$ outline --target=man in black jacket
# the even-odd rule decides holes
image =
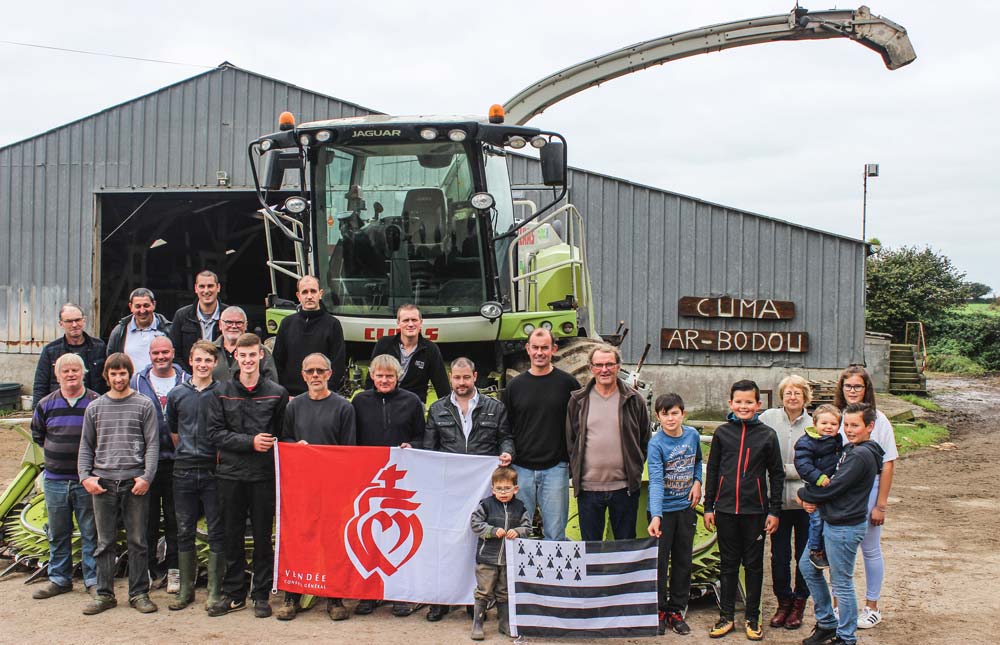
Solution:
[[[195,275],[194,291],[197,297],[196,302],[179,308],[176,312],[171,324],[170,333],[178,361],[186,371],[190,373],[191,367],[188,361],[191,347],[197,340],[215,341],[221,334],[220,315],[227,306],[218,300],[221,287],[217,274],[209,270],[204,270]]]
[[[138,287],[131,292],[129,298],[129,309],[131,314],[121,319],[109,335],[107,346],[107,356],[119,352],[127,354],[132,361],[134,373],[138,373],[150,365],[149,346],[154,336],[170,334],[170,321],[156,311],[155,295],[148,288]]]
[[[253,585],[251,591],[255,617],[266,618],[272,614],[268,599],[272,587],[273,571],[272,527],[275,515],[275,477],[272,447],[281,438],[283,418],[289,395],[283,387],[260,376],[261,340],[254,334],[247,333],[238,340],[236,353],[240,366],[240,378],[220,383],[209,400],[208,433],[219,454],[216,472],[219,500],[223,513],[225,538],[226,572],[222,586],[223,598],[209,609],[209,616],[218,616],[245,608],[246,583],[244,534],[248,514],[251,522],[253,539]]]
[[[59,310],[59,324],[64,332],[63,336],[47,344],[42,350],[36,369],[32,391],[33,407],[46,395],[59,389],[59,385],[54,367],[56,361],[62,354],[73,353],[79,355],[84,362],[86,370],[83,381],[83,386],[100,394],[107,392],[107,386],[102,377],[104,362],[107,355],[106,345],[101,339],[90,336],[84,330],[86,326],[86,318],[81,308],[72,303],[66,303]]]
[[[273,354],[280,382],[293,396],[304,393],[307,389],[301,375],[302,360],[311,353],[321,353],[331,360],[333,372],[329,384],[331,390],[338,391],[343,384],[346,371],[346,349],[342,327],[339,321],[327,311],[322,302],[323,292],[315,276],[303,276],[298,282],[296,294],[300,304],[299,310],[282,320],[276,337]]]
[[[440,398],[430,407],[423,442],[423,449],[450,453],[499,456],[499,466],[509,466],[514,451],[513,440],[504,405],[498,400],[480,394],[475,385],[477,375],[474,364],[469,358],[460,357],[451,362],[451,392],[449,396]],[[450,608],[444,605],[432,605],[427,615],[427,620],[433,622],[441,620]]]
[[[439,348],[431,341],[422,335],[422,316],[415,304],[403,304],[397,311],[397,321],[398,331],[396,335],[384,336],[377,341],[372,353],[372,358],[382,354],[390,354],[399,361],[403,370],[399,385],[403,389],[415,393],[425,404],[427,399],[428,382],[432,383],[438,398],[443,398],[449,390],[449,380]],[[366,385],[372,387],[371,378]]]

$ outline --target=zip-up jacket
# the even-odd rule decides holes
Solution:
[[[828,486],[822,487],[808,485],[799,490],[798,495],[803,501],[818,504],[822,520],[833,525],[856,525],[865,521],[868,511],[868,499],[876,477],[882,470],[884,451],[877,442],[869,440],[856,445],[848,443],[842,451],[838,467]]]
[[[174,388],[168,395],[168,401],[165,413],[167,426],[170,434],[177,437],[177,444],[174,450],[175,470],[202,468],[214,470],[218,450],[208,437],[208,416],[210,405],[210,399],[214,397],[218,382],[214,381],[199,392],[190,380]]]
[[[273,354],[279,377],[279,382],[293,395],[304,393],[307,387],[301,375],[302,360],[311,353],[321,353],[331,360],[333,373],[329,381],[329,388],[335,392],[340,390],[346,376],[346,347],[341,323],[321,304],[319,309],[309,311],[300,309],[282,320],[275,341]]]
[[[777,435],[772,428],[760,422],[756,415],[751,420],[743,421],[730,414],[727,422],[719,426],[713,434],[706,471],[704,511],[737,514],[767,514],[779,516],[782,508],[782,496],[784,481],[784,469]]]
[[[498,528],[506,531],[512,528],[516,530],[519,537],[528,537],[531,525],[531,521],[524,503],[515,496],[507,503],[501,502],[493,496],[482,499],[471,517],[471,529],[478,538],[476,560],[477,564],[500,566],[506,565],[504,538],[498,538],[495,533]]]
[[[230,353],[224,346],[224,340],[221,336],[213,342],[219,350],[219,358],[212,374],[214,380],[219,382],[237,378],[240,371],[239,365],[235,358],[234,353]],[[259,366],[260,376],[279,383],[278,374],[272,354],[263,343],[260,347],[262,356]]]
[[[174,445],[166,422],[163,408],[150,380],[150,374],[153,368],[149,366],[134,376],[130,384],[132,388],[152,401],[157,416],[159,435],[159,460],[164,461],[173,460],[175,455]],[[181,366],[176,363],[172,365],[174,373],[174,387],[189,380],[191,376],[185,372]]]
[[[467,439],[463,431],[459,411],[449,395],[437,400],[429,409],[422,447],[427,450],[474,455],[499,455],[506,452],[514,457],[514,444],[505,406],[501,402],[480,393],[476,407],[471,411],[472,428]]]
[[[618,380],[617,385],[619,392],[619,427],[627,486],[629,492],[633,493],[639,490],[645,463],[648,445],[651,435],[648,409],[643,398],[637,391]],[[582,487],[582,478],[584,470],[586,434],[590,392],[595,386],[596,380],[592,379],[587,385],[571,394],[567,410],[566,433],[570,474],[573,481],[573,494],[578,497]]]
[[[758,420],[774,429],[777,435],[782,455],[782,460],[784,467],[785,480],[783,496],[783,510],[801,509],[797,501],[797,490],[803,485],[794,463],[795,451],[795,443],[804,433],[806,428],[813,424],[812,418],[805,410],[793,421],[789,421],[788,416],[784,408],[771,408],[760,413]]]
[[[421,448],[425,427],[425,412],[423,404],[414,393],[398,388],[384,395],[376,390],[366,390],[359,393],[352,400],[357,431],[357,446],[398,446],[403,443],[408,443],[415,448]]]
[[[288,392],[281,385],[261,377],[253,390],[248,390],[238,378],[220,383],[214,390],[208,401],[208,439],[217,447],[219,455],[216,476],[223,479],[252,482],[266,481],[274,478],[274,464],[271,450],[262,453],[254,450],[253,439],[255,435],[265,432],[281,439],[284,412],[288,402]]]
[[[176,359],[187,372],[191,370],[188,360],[191,347],[198,340],[202,339],[202,329],[197,310],[199,305],[197,299],[193,304],[185,305],[176,311],[170,326],[170,336],[174,345]],[[211,341],[215,340],[221,336],[219,320],[214,320],[212,324]],[[221,312],[227,308],[227,304],[217,301],[218,309],[221,319]]]
[[[110,333],[107,344],[107,356],[119,352],[124,352],[125,342],[125,337],[128,325],[132,319],[132,315],[128,315],[121,319]],[[166,335],[170,336],[171,322],[161,314],[153,312],[157,323],[157,331]]]
[[[399,381],[399,387],[412,392],[418,396],[422,402],[426,402],[429,382],[433,384],[438,399],[447,397],[451,389],[443,358],[436,344],[419,335],[407,369]],[[371,358],[385,354],[391,355],[401,362],[401,350],[398,335],[380,337],[373,350]],[[366,389],[372,389],[374,385],[369,375],[366,381]]]
[[[841,438],[839,434],[828,436],[822,435],[813,427],[807,427],[803,436],[795,443],[795,458],[794,462],[796,470],[803,481],[810,484],[821,485],[832,476],[837,467],[841,445]]]
[[[33,407],[45,396],[59,389],[54,367],[57,359],[66,353],[77,353],[84,362],[87,371],[82,380],[85,387],[101,395],[108,390],[102,374],[107,352],[105,343],[100,339],[83,333],[84,342],[80,346],[69,345],[66,341],[65,335],[49,343],[43,348],[37,365],[33,383],[32,398]]]

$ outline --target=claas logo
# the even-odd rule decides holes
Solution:
[[[368,327],[364,329],[364,339],[367,341],[376,341],[380,339],[384,336],[392,336],[398,333],[398,328],[386,328]],[[427,327],[423,327],[422,332],[423,336],[429,340],[436,341],[439,336],[439,328]]]

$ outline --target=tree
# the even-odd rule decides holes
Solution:
[[[896,249],[883,249],[867,259],[867,300],[866,321],[868,330],[890,333],[898,340],[902,340],[906,321],[922,321],[927,324],[933,324],[943,319],[949,309],[963,303],[970,295],[964,279],[965,274],[957,269],[948,257],[937,253],[928,246],[921,249],[914,247],[903,247]]]
[[[968,293],[968,298],[971,300],[976,300],[978,301],[984,298],[993,291],[992,287],[983,283],[975,282],[968,282],[965,283]]]

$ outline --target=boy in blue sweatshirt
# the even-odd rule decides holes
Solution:
[[[826,553],[830,566],[830,585],[826,583],[822,570],[815,567],[804,552],[798,566],[813,596],[817,623],[811,635],[803,641],[803,645],[852,645],[857,642],[856,634],[858,613],[853,577],[857,552],[867,530],[868,499],[876,477],[882,469],[884,451],[878,443],[870,440],[876,419],[876,410],[865,403],[853,403],[845,408],[843,416],[844,433],[850,442],[842,451],[837,470],[826,487],[806,486],[799,490],[798,496],[806,512],[814,512],[818,507],[825,523],[824,538]],[[830,586],[838,602],[838,614],[833,612]]]
[[[654,407],[661,429],[652,436],[648,447],[647,467],[649,479],[649,513],[651,518],[648,528],[649,535],[658,538],[658,591],[659,635],[664,634],[668,625],[677,634],[685,635],[691,632],[683,617],[690,595],[693,543],[697,518],[694,508],[701,500],[702,460],[699,433],[695,428],[683,425],[685,414],[683,400],[675,392],[659,396]]]
[[[803,482],[820,487],[828,486],[832,475],[836,470],[842,445],[839,430],[841,422],[841,412],[834,406],[827,403],[818,407],[813,414],[814,426],[805,429],[805,434],[795,443],[794,463],[796,470]],[[823,545],[823,520],[818,512],[809,513],[808,547],[810,560],[816,568],[825,569],[829,567]]]

